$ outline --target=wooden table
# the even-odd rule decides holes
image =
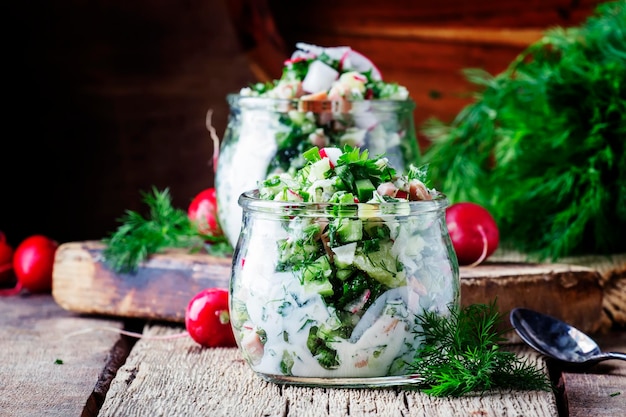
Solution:
[[[242,360],[236,349],[202,349],[187,337],[165,340],[135,339],[120,335],[111,329],[139,330],[148,335],[175,335],[184,330],[180,325],[145,323],[139,320],[127,320],[80,315],[61,309],[49,295],[24,295],[0,299],[0,416],[238,416],[551,416],[626,416],[626,364],[618,361],[606,362],[582,373],[564,372],[523,345],[514,348],[554,375],[560,386],[559,392],[493,392],[485,395],[460,398],[434,398],[413,390],[397,388],[373,389],[330,389],[281,386],[265,382],[255,375]],[[596,337],[603,349],[626,350],[626,331]]]

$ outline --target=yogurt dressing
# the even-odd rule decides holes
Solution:
[[[388,221],[389,229],[394,230],[392,252],[404,267],[405,278],[400,286],[388,290],[379,296],[362,317],[355,317],[354,326],[349,337],[334,337],[328,346],[337,351],[338,365],[330,369],[323,367],[307,347],[309,332],[313,326],[335,328],[340,322],[336,309],[315,291],[309,291],[293,271],[276,272],[279,248],[270,242],[297,236],[303,232],[303,223],[294,219],[286,225],[275,221],[256,221],[250,225],[254,229],[242,250],[246,253],[245,259],[234,270],[232,296],[234,303],[245,307],[243,318],[233,320],[239,340],[247,340],[262,331],[265,338],[261,351],[250,352],[245,344],[239,344],[253,369],[261,374],[309,377],[344,378],[402,375],[421,343],[415,335],[415,316],[425,310],[445,312],[450,303],[458,298],[455,272],[448,260],[447,248],[443,239],[437,238],[440,226],[433,217],[424,221]]]

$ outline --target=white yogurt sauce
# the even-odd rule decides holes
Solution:
[[[403,373],[402,363],[410,362],[421,341],[417,339],[413,330],[415,316],[425,310],[445,313],[449,305],[457,296],[454,273],[446,259],[447,255],[444,241],[427,240],[430,230],[424,228],[429,224],[422,222],[392,224],[395,254],[404,265],[407,278],[406,285],[386,292],[368,309],[354,329],[352,337],[345,339],[338,337],[329,345],[338,352],[339,366],[334,369],[325,369],[307,348],[307,340],[311,326],[327,326],[332,329],[339,321],[333,306],[328,306],[319,294],[307,291],[293,272],[275,272],[276,263],[267,259],[278,259],[279,253],[275,241],[299,233],[295,230],[287,231],[276,221],[254,223],[255,231],[249,238],[244,267],[234,269],[236,285],[233,289],[233,297],[245,304],[250,321],[241,332],[255,332],[260,329],[265,332],[266,338],[261,359],[250,364],[255,371],[270,375],[282,375],[286,372],[281,367],[285,354],[293,360],[290,375],[306,377],[364,377],[385,376],[395,372]],[[295,219],[290,225],[302,227]]]

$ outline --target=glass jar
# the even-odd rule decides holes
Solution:
[[[257,190],[242,194],[238,201],[243,209],[243,226],[234,252],[230,288],[230,315],[235,337],[242,355],[253,370],[265,380],[277,383],[313,386],[370,387],[406,384],[419,381],[419,377],[410,374],[410,365],[422,340],[417,336],[415,317],[425,311],[449,314],[451,307],[458,307],[460,300],[459,268],[445,222],[445,210],[449,200],[440,193],[433,200],[374,204],[358,203],[346,205],[259,200]]]
[[[218,207],[218,218],[228,240],[234,246],[239,235],[242,212],[237,202],[240,194],[258,186],[258,181],[266,179],[269,174],[297,169],[305,165],[301,154],[313,146],[321,148],[328,146],[341,147],[348,145],[367,149],[372,157],[384,154],[399,173],[405,173],[410,164],[419,165],[420,152],[415,132],[413,114],[415,104],[412,100],[393,101],[375,100],[353,101],[314,101],[248,97],[232,94],[227,97],[230,108],[228,123],[220,148],[215,178]]]

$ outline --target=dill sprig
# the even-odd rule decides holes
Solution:
[[[141,262],[145,260],[151,255],[162,251],[167,248],[187,248],[190,252],[205,249],[206,241],[212,237],[200,233],[196,224],[190,220],[187,213],[180,209],[173,207],[170,194],[167,188],[161,191],[153,187],[152,193],[142,192],[143,202],[147,204],[150,213],[145,217],[137,212],[127,210],[124,216],[117,220],[122,224],[108,238],[102,239],[105,246],[103,253],[105,263],[116,272],[135,272]]]
[[[412,371],[420,375],[424,380],[420,387],[423,392],[435,396],[460,396],[472,393],[481,394],[492,389],[547,390],[551,389],[551,384],[546,374],[526,359],[522,359],[513,352],[503,350],[500,345],[504,340],[503,331],[497,330],[502,320],[502,315],[498,312],[495,301],[489,304],[474,304],[461,308],[449,308],[449,315],[442,315],[436,312],[425,312],[417,317],[415,330],[418,336],[423,338],[423,343],[410,367]]]
[[[579,27],[548,29],[540,40],[531,45],[514,60],[504,72],[495,76],[478,69],[468,69],[464,72],[469,82],[476,86],[473,101],[460,112],[451,124],[432,119],[425,123],[422,132],[433,142],[424,153],[432,181],[438,189],[444,190],[451,202],[472,201],[481,204],[490,210],[498,224],[503,245],[542,259],[588,254],[611,254],[626,251],[626,242],[620,231],[626,229],[626,89],[626,1],[621,0],[599,4],[594,15]]]

